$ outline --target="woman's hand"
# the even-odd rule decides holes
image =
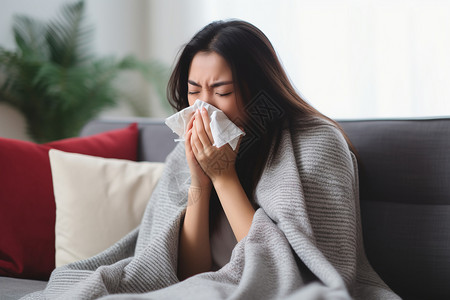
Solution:
[[[236,175],[235,164],[238,148],[239,150],[239,144],[234,152],[228,143],[220,148],[213,146],[214,142],[209,124],[210,124],[210,120],[205,108],[200,109],[195,112],[192,128],[189,135],[190,139],[190,147],[197,161],[200,165],[202,169],[207,175],[213,183],[218,179],[225,178]]]
[[[191,175],[191,187],[196,188],[211,188],[211,180],[202,169],[197,160],[194,154],[192,144],[193,126],[195,118],[195,113],[191,118],[190,122],[188,123],[187,130],[185,137],[185,151]]]
[[[197,111],[194,116],[194,121],[191,120],[192,126],[189,131],[189,148],[192,152],[195,160],[210,179],[211,179],[227,218],[238,241],[242,240],[248,233],[250,229],[255,211],[250,202],[240,182],[236,172],[235,165],[236,158],[241,140],[240,139],[235,151],[227,144],[219,148],[213,146],[214,142],[209,124],[210,120],[206,111],[203,107],[200,112]],[[191,196],[192,199],[196,198]]]

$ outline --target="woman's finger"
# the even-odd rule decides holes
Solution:
[[[204,122],[203,117],[199,110],[197,110],[196,113],[196,130],[200,140],[204,147],[208,147],[211,146],[211,142],[207,134],[205,129],[206,127],[205,126],[209,126],[209,122],[205,125],[205,120]]]
[[[200,122],[196,119],[194,122],[192,129],[192,145],[196,147],[194,148],[198,151],[197,152],[193,152],[197,155],[197,153],[202,151],[203,149],[203,145],[198,136],[197,127],[197,123]]]
[[[190,146],[195,157],[197,156],[198,150],[198,149],[195,142],[193,129],[192,128],[190,132],[190,136],[189,140]]]
[[[186,132],[190,130],[191,129],[193,125],[193,121],[195,120],[195,114],[192,114],[190,121],[188,123],[186,128]]]
[[[205,130],[211,145],[214,144],[214,140],[212,134],[210,126],[210,119],[206,109],[203,106],[201,109],[201,114]]]
[[[193,149],[191,144],[192,130],[188,130],[186,133],[185,138],[185,149],[187,158],[190,159],[196,156],[194,154],[193,152]]]

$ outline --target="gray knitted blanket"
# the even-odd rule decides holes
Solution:
[[[356,161],[340,132],[323,121],[314,124],[298,124],[283,132],[280,148],[273,163],[266,166],[256,190],[255,200],[260,207],[255,214],[248,235],[237,244],[233,250],[230,262],[218,271],[202,273],[180,282],[176,276],[179,231],[186,207],[189,182],[189,171],[186,161],[183,142],[179,144],[167,158],[164,172],[150,200],[139,229],[135,230],[107,250],[89,259],[55,269],[45,290],[28,295],[24,299],[91,299],[107,296],[103,299],[351,299],[398,299],[372,269],[367,260],[363,249],[360,220]]]

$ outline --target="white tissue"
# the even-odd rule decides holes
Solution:
[[[245,134],[241,129],[228,119],[228,117],[219,109],[201,100],[197,99],[193,105],[188,107],[169,117],[165,121],[166,125],[174,131],[180,138],[174,141],[184,141],[188,123],[195,110],[204,107],[207,111],[210,118],[210,127],[214,142],[214,146],[218,147],[218,148],[228,143],[234,151],[236,147],[240,136]]]

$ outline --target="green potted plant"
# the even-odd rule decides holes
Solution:
[[[131,55],[119,60],[113,57],[96,58],[90,50],[92,39],[92,27],[85,25],[84,0],[73,4],[65,4],[58,19],[45,23],[25,16],[16,16],[12,27],[17,48],[14,52],[0,47],[0,102],[8,103],[20,111],[26,118],[28,133],[34,141],[41,143],[77,135],[84,124],[98,115],[103,109],[113,106],[117,103],[120,93],[113,80],[124,70],[134,70],[140,72],[155,88],[160,98],[165,98],[165,87],[167,79],[167,68],[156,62],[142,62]]]

